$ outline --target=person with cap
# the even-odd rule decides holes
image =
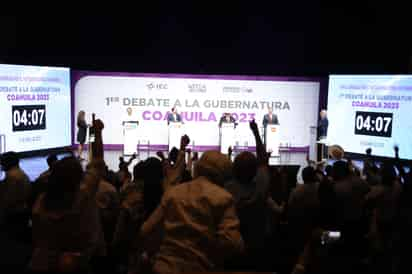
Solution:
[[[209,151],[204,153],[195,165],[194,180],[172,187],[164,194],[160,205],[142,226],[140,236],[146,242],[145,246],[158,250],[154,258],[153,271],[157,273],[175,273],[209,271],[215,269],[217,265],[221,265],[227,257],[242,252],[244,247],[233,198],[222,186],[231,176],[231,162],[225,155],[216,151]],[[154,247],[153,242],[160,242],[159,247]],[[162,237],[158,234],[161,229]],[[156,237],[162,239],[156,241]],[[152,243],[149,247],[148,243]]]

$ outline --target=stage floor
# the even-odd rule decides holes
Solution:
[[[25,171],[32,181],[33,181],[44,171],[48,168],[46,160],[46,155],[41,157],[33,157],[21,159],[20,164],[21,168]],[[271,165],[295,165],[306,166],[306,153],[296,152],[287,152],[289,153],[284,153],[278,158],[273,158],[269,161]],[[115,171],[118,169],[119,157],[122,156],[122,151],[118,150],[106,150],[105,153],[105,161],[109,168]],[[129,168],[132,173],[133,166],[139,161],[147,159],[149,157],[156,157],[156,151],[141,152],[137,159],[133,161]],[[59,154],[58,157],[59,159],[67,156],[67,154]],[[0,180],[4,178],[4,174],[0,174]],[[87,161],[83,161],[84,168],[87,164]],[[84,152],[84,158],[87,154],[87,151]],[[126,160],[129,158],[125,158]]]

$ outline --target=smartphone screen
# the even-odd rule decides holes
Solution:
[[[341,235],[342,234],[338,231],[329,231],[328,234],[329,238],[334,239],[339,239]]]

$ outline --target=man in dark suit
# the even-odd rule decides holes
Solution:
[[[168,118],[167,120],[169,125],[170,123],[171,122],[182,122],[182,120],[181,115],[177,112],[177,108],[175,107],[173,107],[172,110],[172,112],[168,114]]]
[[[327,136],[327,132],[329,123],[328,120],[327,115],[327,111],[325,110],[321,110],[320,114],[320,118],[318,124],[318,131],[319,139],[325,139]]]
[[[266,146],[266,130],[268,125],[279,125],[279,123],[278,118],[276,114],[273,114],[273,110],[270,106],[268,109],[268,113],[264,115],[263,119],[264,135],[264,142]]]
[[[236,127],[236,121],[230,113],[224,113],[222,117],[220,119],[219,123],[219,127],[221,127],[223,123],[234,123]]]
[[[263,126],[266,130],[267,125],[279,125],[279,123],[278,118],[276,114],[273,114],[273,111],[271,107],[268,108],[268,113],[264,115],[263,122]]]

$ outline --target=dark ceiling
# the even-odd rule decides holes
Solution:
[[[300,1],[312,3],[296,3],[278,4],[270,10],[270,15],[245,15],[249,6],[233,8],[230,12],[212,15],[196,10],[187,10],[180,16],[164,15],[156,10],[113,16],[5,16],[0,17],[0,29],[2,38],[0,44],[0,62],[6,63],[23,64],[68,66],[77,69],[112,71],[235,74],[315,76],[324,76],[330,73],[407,73],[410,66],[412,47],[408,18],[408,9],[399,5],[369,1],[351,1],[328,7],[314,4],[316,1]]]

